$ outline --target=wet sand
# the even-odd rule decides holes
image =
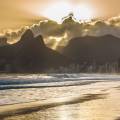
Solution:
[[[48,94],[55,94],[55,97],[49,97],[49,99],[42,100],[40,101],[36,101],[25,103],[8,105],[0,106],[0,120],[120,120],[120,81],[105,81],[101,82],[97,82],[93,84],[80,85],[74,86],[54,87],[48,89],[43,93],[47,95],[47,90],[51,91],[52,92]]]

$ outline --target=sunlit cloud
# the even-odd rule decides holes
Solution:
[[[47,38],[47,43],[50,42],[52,41],[50,40],[54,40],[54,42],[52,46],[50,47],[55,50],[56,50],[59,45],[64,46],[66,44],[67,44],[68,41],[67,40],[68,37],[66,32],[63,36],[59,37],[53,37],[51,36]]]
[[[23,27],[22,28],[15,31],[11,30],[7,30],[7,31],[3,33],[2,32],[0,36],[4,36],[8,39],[8,43],[14,43],[18,41],[26,29],[31,29],[33,32],[35,37],[36,36],[41,35],[44,37],[44,42],[45,40],[46,45],[54,49],[58,49],[56,48],[60,46],[65,46],[69,41],[71,39],[76,37],[87,36],[101,36],[105,35],[110,34],[112,35],[120,38],[120,16],[111,18],[107,20],[93,19],[90,21],[85,21],[81,22],[75,21],[75,17],[74,15],[72,16],[74,18],[70,18],[71,16],[68,15],[68,16],[64,18],[63,22],[60,24],[55,21],[51,20],[42,20],[38,23],[31,26],[27,26]]]

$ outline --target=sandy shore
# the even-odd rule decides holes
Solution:
[[[70,86],[73,91],[75,90],[73,89],[78,89],[77,95],[71,92],[72,96],[68,97],[51,98],[46,100],[30,102],[28,103],[16,104],[10,105],[0,106],[0,120],[120,120],[120,101],[119,103],[120,97],[120,81],[111,81],[109,82],[100,82],[84,86],[84,88],[85,86],[87,92],[81,94],[80,88],[83,87],[83,86],[77,86],[73,88]],[[92,88],[92,92],[87,90],[90,86]],[[67,91],[68,87],[67,86],[64,90],[66,89]],[[63,89],[62,87],[58,89]],[[58,95],[60,96],[59,93],[58,91]],[[57,91],[58,88],[56,88]]]

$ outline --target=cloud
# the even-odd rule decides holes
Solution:
[[[120,21],[120,18],[119,21],[117,17],[116,19],[112,20],[114,19],[110,19],[105,21],[99,20],[94,23],[94,25],[92,25],[92,26],[89,30],[87,34],[93,36],[101,36],[105,35],[110,34],[112,35],[120,38],[120,23],[119,25]]]
[[[111,18],[107,20],[104,20],[94,19],[90,21],[85,22],[79,21],[77,21],[69,16],[63,20],[62,24],[58,24],[57,22],[50,20],[45,20],[41,21],[37,24],[35,24],[31,26],[26,26],[18,30],[14,31],[6,31],[4,34],[5,37],[7,37],[8,41],[11,42],[19,40],[20,36],[23,34],[26,29],[30,28],[33,32],[35,36],[38,36],[40,34],[44,37],[45,41],[45,42],[48,46],[56,48],[56,46],[62,46],[67,44],[67,43],[71,38],[85,36],[87,35],[92,36],[102,36],[108,34],[110,34],[120,38],[120,16]]]

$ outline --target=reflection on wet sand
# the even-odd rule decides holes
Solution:
[[[47,101],[39,102],[34,102],[21,104],[9,105],[6,107],[7,106],[0,107],[1,111],[0,109],[0,118],[2,118],[2,119],[6,117],[12,116],[25,114],[29,114],[29,113],[41,110],[44,110],[49,108],[56,107],[64,105],[67,105],[81,103],[85,103],[83,102],[99,99],[103,99],[105,98],[105,94],[88,94],[82,97],[68,98],[53,99],[49,101],[45,100]],[[24,107],[21,107],[22,106]],[[14,109],[11,109],[12,108]]]
[[[120,120],[120,117],[119,117],[114,120]]]
[[[119,103],[120,97],[120,92],[118,89],[120,85],[120,81],[114,81],[106,82],[102,81],[104,82],[98,82],[94,84],[76,86],[62,87],[51,88],[45,89],[44,90],[44,95],[46,94],[47,95],[51,94],[51,98],[50,97],[45,100],[41,100],[39,101],[26,103],[9,105],[3,106],[0,107],[0,120],[50,120],[120,120],[120,101]],[[42,89],[39,89],[40,91],[44,89]],[[65,96],[62,95],[63,92]],[[52,97],[53,94],[54,97]]]
[[[120,90],[120,86],[116,86],[118,87],[114,87],[115,89]]]

